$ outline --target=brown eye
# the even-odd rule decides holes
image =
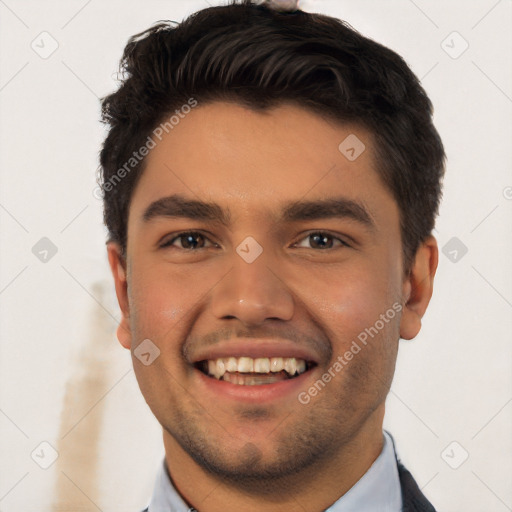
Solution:
[[[196,232],[183,232],[165,242],[160,246],[163,248],[173,246],[181,249],[188,250],[201,249],[207,246],[207,238],[200,233]]]
[[[322,232],[315,232],[311,233],[301,240],[296,246],[301,247],[324,250],[332,249],[337,246],[349,246],[339,238],[332,235],[328,233]],[[308,242],[310,245],[304,245],[304,242]]]

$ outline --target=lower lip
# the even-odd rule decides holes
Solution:
[[[307,371],[296,377],[269,384],[257,385],[239,385],[209,377],[196,368],[195,370],[199,378],[200,392],[201,396],[213,394],[217,397],[222,397],[243,402],[256,404],[274,401],[285,398],[289,399],[293,397],[297,399],[297,395],[308,387],[306,383],[310,375],[313,370]]]

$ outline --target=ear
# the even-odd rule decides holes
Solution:
[[[129,308],[127,277],[127,266],[119,244],[115,242],[107,242],[107,248],[109,264],[113,275],[118,302],[121,310],[122,317],[117,329],[117,337],[122,346],[128,349],[131,349],[131,335],[129,317],[130,313]]]
[[[438,247],[435,237],[429,236],[420,246],[417,251],[410,271],[403,284],[403,297],[405,301],[400,324],[400,337],[407,340],[413,339],[419,332],[421,328],[421,320],[426,310],[431,298],[433,291],[433,282],[438,263]]]

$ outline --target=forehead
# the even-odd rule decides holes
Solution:
[[[164,130],[160,140],[153,137],[156,144],[146,157],[145,168],[133,195],[130,215],[142,212],[144,207],[166,195],[177,194],[194,199],[224,204],[231,213],[249,213],[255,216],[276,215],[282,204],[302,200],[315,200],[328,197],[341,196],[367,204],[370,211],[379,209],[379,203],[386,202],[393,209],[394,200],[376,172],[372,138],[369,132],[357,125],[336,123],[312,112],[291,104],[284,104],[266,111],[256,111],[234,103],[214,102],[196,107],[180,117],[179,122]]]

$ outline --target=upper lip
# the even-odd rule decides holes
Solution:
[[[197,353],[193,354],[190,359],[193,364],[206,360],[212,360],[221,358],[236,357],[266,358],[277,357],[302,359],[308,362],[318,363],[318,356],[307,348],[285,339],[271,339],[237,338],[217,343],[213,346],[198,349]]]

